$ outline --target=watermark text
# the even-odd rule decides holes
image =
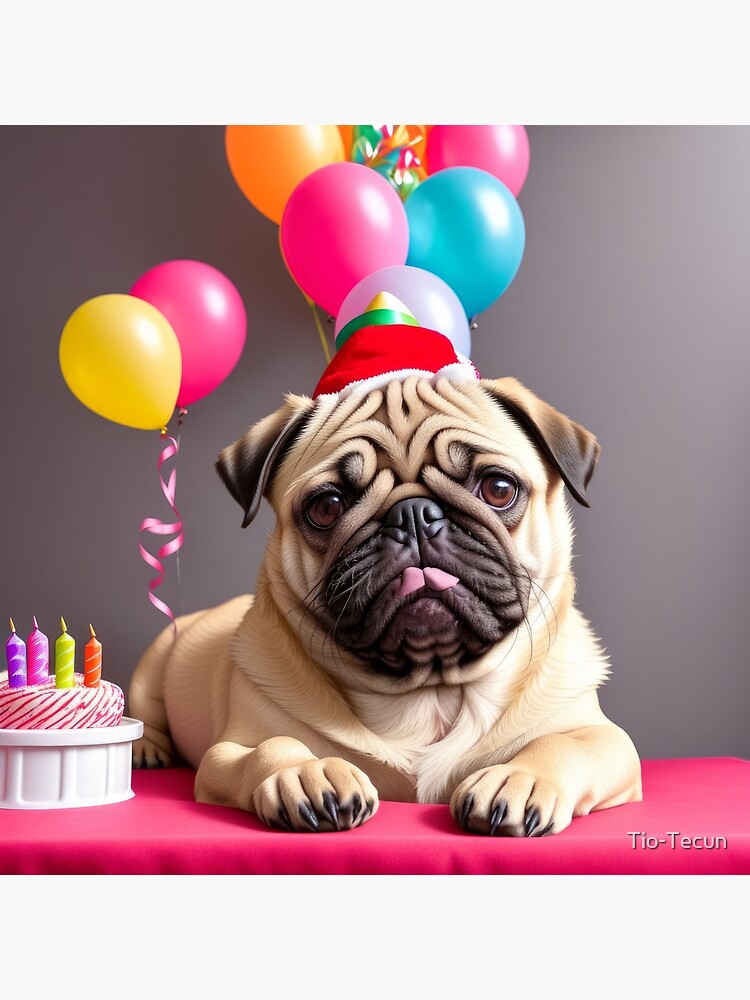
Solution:
[[[728,847],[727,838],[723,836],[688,836],[676,831],[668,831],[660,837],[641,831],[628,831],[627,835],[630,839],[631,849],[642,849],[655,850],[661,847],[667,847],[672,850],[678,849],[691,850],[722,850]]]

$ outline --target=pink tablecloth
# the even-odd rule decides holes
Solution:
[[[560,874],[750,874],[750,761],[732,757],[644,761],[644,800],[578,818],[563,833],[538,840],[495,839],[464,834],[453,821],[446,806],[382,802],[377,815],[362,828],[343,833],[297,834],[268,831],[254,816],[235,809],[198,804],[193,801],[193,771],[182,769],[132,773],[133,799],[112,805],[56,810],[0,810],[0,874],[10,874]]]

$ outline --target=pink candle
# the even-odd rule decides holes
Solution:
[[[47,636],[39,629],[36,617],[33,617],[33,630],[29,635],[27,641],[27,683],[31,685],[44,684],[49,680],[49,641]]]
[[[27,682],[27,667],[26,644],[17,634],[12,617],[10,623],[11,635],[6,642],[6,653],[8,668],[8,683],[10,688],[24,687]]]

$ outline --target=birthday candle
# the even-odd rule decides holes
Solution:
[[[75,640],[68,633],[64,618],[60,617],[62,633],[56,641],[55,652],[55,688],[68,688],[74,686],[74,674]]]
[[[6,654],[8,666],[8,679],[9,687],[16,688],[25,686],[27,682],[27,663],[26,644],[16,633],[15,625],[12,618],[9,618],[11,635],[6,642]]]
[[[85,646],[84,657],[84,687],[95,687],[99,686],[101,676],[102,654],[102,644],[97,638],[92,625],[90,624],[91,637]]]
[[[28,671],[27,678],[27,684],[32,685],[45,684],[49,678],[49,641],[47,636],[39,629],[35,615],[33,621],[33,630],[27,638],[27,667]]]

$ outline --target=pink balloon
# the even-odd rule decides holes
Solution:
[[[171,325],[179,342],[182,356],[182,379],[176,405],[185,407],[206,396],[220,385],[235,367],[245,347],[247,330],[247,317],[243,301],[237,289],[227,277],[213,266],[194,260],[173,260],[158,265],[143,274],[131,288],[130,294],[150,303],[160,311]]]
[[[398,193],[387,179],[369,166],[346,161],[329,164],[317,169],[301,181],[287,200],[280,226],[281,247],[288,269],[303,292],[328,313],[335,316],[348,292],[365,276],[384,267],[405,264],[409,243],[409,227],[403,203]]]
[[[457,351],[467,358],[471,357],[471,334],[468,320],[460,299],[445,281],[433,273],[423,269],[407,265],[389,267],[373,272],[360,281],[346,296],[336,317],[335,335],[354,318],[361,315],[379,292],[388,292],[397,297],[409,310],[421,326],[440,332],[450,340]]]
[[[482,169],[499,179],[517,197],[527,178],[530,160],[529,140],[525,127],[520,125],[436,125],[429,131],[426,150],[426,164],[430,175],[445,168],[459,166],[471,166]]]

